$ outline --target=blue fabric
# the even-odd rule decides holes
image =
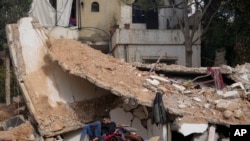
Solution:
[[[101,135],[101,122],[99,121],[95,121],[95,122],[84,125],[83,130],[82,128],[81,139],[84,139],[87,133],[90,137],[91,138],[96,137],[100,137]]]

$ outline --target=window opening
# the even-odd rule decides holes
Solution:
[[[99,12],[99,3],[97,2],[93,2],[91,6],[91,12]]]
[[[138,1],[135,1],[135,3],[133,3],[132,8],[132,16],[133,14],[132,21],[134,23],[145,23],[145,12],[142,8],[140,4],[139,5]]]
[[[73,0],[72,5],[70,18],[69,22],[69,26],[76,26],[77,25],[77,21],[76,12],[77,14],[76,9],[76,0]]]

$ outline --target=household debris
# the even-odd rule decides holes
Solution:
[[[23,116],[22,115],[18,115],[14,117],[13,117],[9,119],[8,119],[2,123],[3,130],[8,130],[18,126],[26,122],[25,121],[25,120]]]
[[[29,121],[26,121],[26,122],[22,124],[7,131],[0,131],[0,140],[15,140],[30,141],[34,141],[38,139],[35,135],[35,131],[32,125]]]
[[[188,135],[194,133],[202,133],[206,131],[209,123],[228,126],[234,124],[250,124],[249,95],[250,82],[249,81],[250,64],[239,65],[235,68],[224,65],[215,69],[220,71],[221,75],[215,75],[221,80],[215,83],[215,79],[213,77],[213,87],[203,85],[202,80],[196,81],[189,81],[200,75],[206,75],[209,73],[208,68],[189,68],[177,65],[153,64],[149,65],[137,63],[132,65],[121,61],[91,48],[86,45],[76,41],[67,39],[54,39],[47,35],[37,21],[31,18],[23,18],[17,24],[7,25],[7,34],[10,52],[13,64],[16,68],[15,73],[23,93],[26,104],[32,118],[37,123],[36,127],[40,135],[46,138],[51,138],[82,128],[83,124],[97,119],[101,115],[101,111],[110,110],[115,108],[122,104],[133,102],[130,106],[125,106],[127,111],[133,110],[135,115],[142,120],[151,116],[143,115],[142,111],[148,111],[143,108],[137,108],[138,104],[147,107],[152,107],[156,91],[160,91],[163,93],[162,98],[163,103],[169,116],[175,117],[171,121],[181,125],[179,131],[184,135]],[[237,83],[222,86],[222,77],[226,77]],[[175,79],[170,76],[182,74],[180,79]],[[154,65],[154,72],[147,73],[152,67]],[[104,103],[113,103],[108,105]]]

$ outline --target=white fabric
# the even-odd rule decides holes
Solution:
[[[72,4],[73,0],[57,0],[57,13],[56,12],[56,11],[50,3],[49,0],[33,0],[32,6],[30,12],[30,16],[33,17],[37,17],[39,21],[42,26],[55,26],[56,24],[55,18],[57,14],[57,26],[68,26],[71,12]]]
[[[57,0],[57,24],[60,26],[67,26],[69,25],[69,21],[71,13],[72,4],[73,0]]]

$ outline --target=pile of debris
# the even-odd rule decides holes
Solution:
[[[32,125],[28,119],[27,121],[27,116],[29,115],[26,108],[25,103],[21,95],[13,98],[13,102],[12,104],[7,106],[5,105],[1,105],[0,108],[0,140],[35,140],[35,131]]]
[[[140,105],[151,107],[156,93],[159,91],[163,93],[163,102],[170,119],[174,123],[178,125],[178,131],[185,135],[203,132],[208,128],[208,124],[224,125],[227,126],[234,124],[250,124],[250,120],[249,90],[250,84],[249,79],[250,65],[246,64],[235,68],[224,66],[217,68],[210,68],[218,70],[218,74],[214,74],[206,68],[187,68],[183,66],[159,64],[155,66],[155,72],[151,73],[148,72],[155,64],[147,65],[138,63],[132,64],[126,63],[93,49],[86,45],[73,40],[63,39],[53,39],[46,34],[43,29],[36,21],[31,18],[24,18],[17,24],[7,26],[7,32],[11,56],[13,63],[16,68],[15,73],[22,90],[32,121],[41,136],[48,138],[64,134],[74,130],[81,129],[83,124],[90,121],[95,120],[99,113],[97,109],[101,111],[113,109],[129,99]],[[184,128],[186,123],[202,124],[205,130],[192,131],[192,128]],[[226,76],[235,82],[225,86],[222,78]],[[205,78],[216,85],[206,86],[204,82]],[[106,105],[102,103],[108,102],[112,104]],[[77,97],[76,93],[83,94]],[[84,100],[78,100],[84,96]]]
[[[200,111],[201,116],[195,116],[194,112],[190,112],[192,116],[197,117],[203,117],[209,121],[213,123],[228,124],[245,124],[249,123],[248,117],[250,116],[249,107],[249,85],[249,72],[250,64],[246,63],[247,64],[237,66],[236,68],[232,68],[228,66],[215,67],[219,69],[222,76],[235,82],[230,85],[226,85],[223,89],[216,89],[216,78],[211,77],[211,73],[205,68],[188,68],[183,66],[173,65],[169,65],[161,64],[157,65],[155,70],[169,76],[164,76],[165,80],[172,84],[176,89],[175,93],[168,97],[168,98],[172,97],[172,99],[180,99],[174,102],[169,105],[171,107],[170,105],[177,105],[172,108],[184,109],[188,108],[188,110],[193,109],[197,115]],[[201,85],[204,83],[199,81],[197,83],[197,78],[202,78],[203,75],[212,81],[203,80],[203,81],[212,82],[212,86]],[[136,67],[143,70],[147,70],[151,69],[152,65],[147,65],[139,63],[133,63]],[[178,75],[182,74],[182,78],[177,80],[169,78],[174,75]],[[192,80],[186,78],[191,75],[195,75]],[[224,83],[222,78],[222,83]],[[211,117],[211,119],[208,118]]]
[[[160,90],[165,94],[163,98],[165,106],[170,113],[185,117],[191,117],[188,121],[193,120],[197,123],[197,119],[214,123],[231,125],[229,124],[237,124],[250,123],[250,119],[246,118],[250,116],[249,107],[249,102],[246,100],[248,92],[241,82],[236,83],[221,90],[209,87],[197,88],[195,83],[189,80],[181,82],[177,80],[172,79],[167,76],[162,76],[155,74],[149,75],[148,71],[141,72],[131,65],[117,60],[110,56],[105,55],[84,45],[77,41],[64,39],[52,41],[49,51],[49,55],[53,61],[58,63],[64,70],[70,73],[89,80],[89,81],[98,86],[106,89],[119,96],[124,96],[136,99],[138,103],[148,106],[151,106],[155,93]],[[203,68],[187,68],[183,66],[173,65],[164,65],[165,67],[170,69],[175,72],[182,73],[193,73],[208,74],[209,72]],[[233,68],[223,66],[220,70],[223,70],[222,74],[234,74]],[[160,69],[161,64],[157,65],[156,72]],[[153,65],[147,65],[150,66],[144,68],[151,68]]]

